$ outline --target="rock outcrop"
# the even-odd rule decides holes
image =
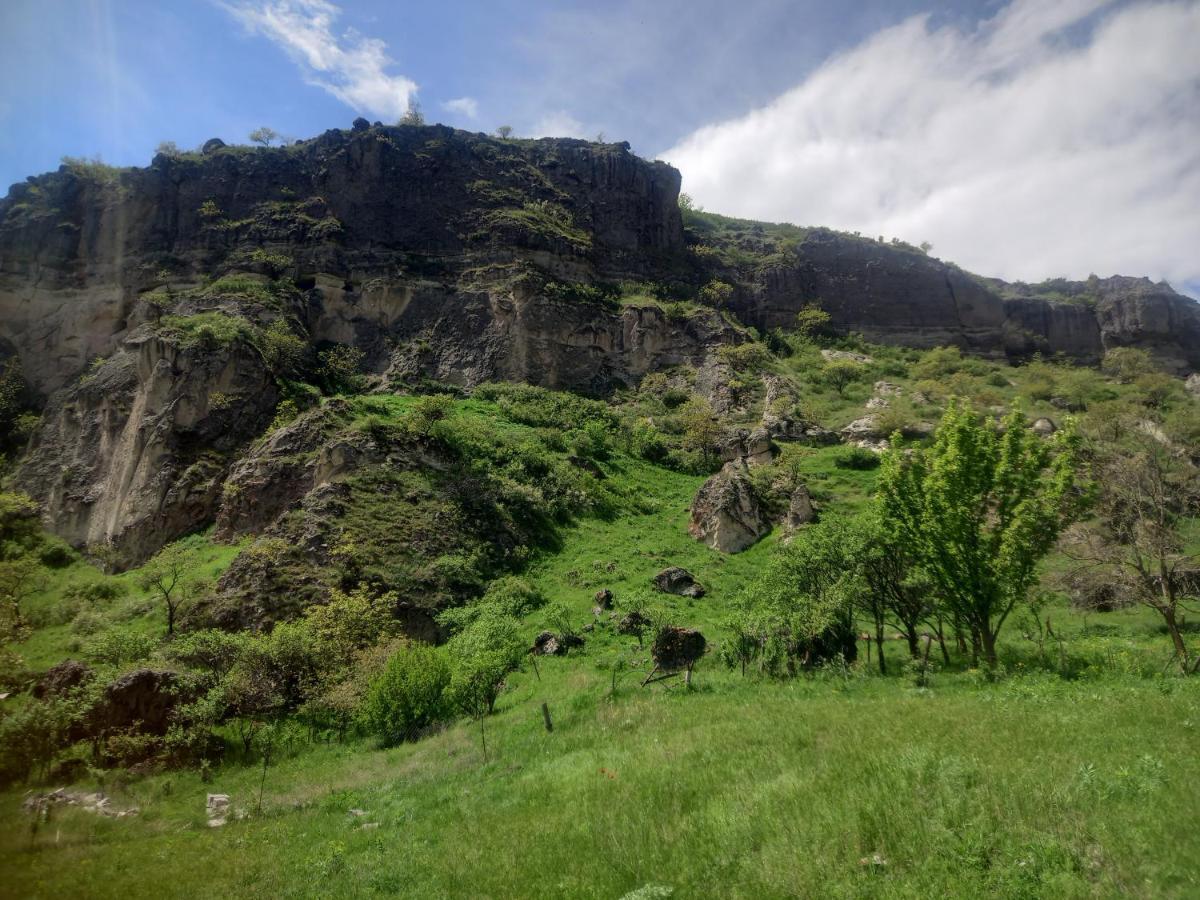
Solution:
[[[746,472],[746,463],[736,461],[725,464],[719,472],[708,479],[697,493],[691,505],[690,534],[710,547],[725,553],[737,553],[751,546],[770,529],[770,524],[760,505]]]
[[[120,352],[52,399],[14,481],[44,506],[47,527],[78,547],[93,545],[110,547],[110,562],[119,567],[142,560],[166,543],[194,529],[214,516],[225,476],[237,453],[271,421],[278,391],[257,349],[241,339],[219,346],[200,344],[185,346],[145,328],[126,339]]]
[[[757,268],[749,287],[737,296],[739,316],[760,328],[788,327],[802,307],[818,301],[839,330],[861,332],[868,340],[922,347],[952,344],[982,354],[1024,356],[1037,352],[1064,355],[1086,363],[1096,363],[1107,349],[1122,346],[1143,347],[1166,365],[1182,372],[1200,368],[1200,305],[1162,283],[1122,276],[1078,282],[1054,281],[1044,286],[1015,285],[977,277],[907,246],[888,244],[818,228],[810,230],[791,252],[792,259]]]
[[[660,571],[653,579],[654,586],[660,591],[667,593],[695,598],[702,597],[705,593],[705,589],[696,581],[691,573],[681,567],[673,566]]]

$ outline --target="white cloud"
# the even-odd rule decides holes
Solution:
[[[447,101],[442,104],[447,111],[461,115],[469,119],[475,119],[478,114],[478,102],[474,98],[468,97],[462,97]]]
[[[710,209],[741,216],[830,226],[933,243],[937,254],[983,273],[1024,280],[1118,272],[1168,278],[1177,284],[1200,281],[1200,20],[1200,2],[1141,3],[1109,13],[1107,0],[1073,0],[1053,5],[1036,0],[1016,0],[971,32],[931,28],[926,16],[908,20],[831,59],[772,103],[736,119],[701,128],[661,155],[683,171],[685,190]]]
[[[351,29],[338,36],[332,28],[342,9],[326,0],[247,0],[220,4],[251,33],[262,35],[282,47],[301,69],[307,82],[322,88],[357,111],[395,120],[407,111],[417,91],[417,85],[407,77],[386,72],[393,62],[389,59],[384,41],[364,36]]]
[[[561,137],[580,138],[584,137],[584,125],[578,119],[563,111],[557,111],[543,116],[535,123],[532,129],[531,137]]]

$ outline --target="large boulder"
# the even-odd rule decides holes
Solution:
[[[786,514],[785,523],[788,528],[793,529],[816,520],[816,515],[807,485],[797,485],[790,498],[788,510]]]
[[[697,598],[704,595],[705,590],[694,578],[691,573],[680,567],[673,566],[663,570],[654,577],[653,582],[658,590],[666,593]]]
[[[100,701],[92,711],[90,718],[93,730],[98,733],[124,729],[135,729],[143,734],[166,735],[175,708],[186,700],[183,683],[177,673],[143,668],[122,675],[106,687]]]
[[[737,553],[749,547],[770,530],[770,524],[754,492],[746,472],[745,463],[727,463],[718,473],[707,480],[696,494],[691,506],[690,534],[714,549],[727,553]]]
[[[39,699],[64,696],[93,678],[93,670],[84,663],[71,659],[66,659],[47,670],[38,681],[32,691],[33,696]]]
[[[676,627],[665,627],[658,632],[651,646],[651,656],[658,668],[667,671],[676,671],[690,668],[703,657],[706,647],[706,640],[700,632],[692,629]]]

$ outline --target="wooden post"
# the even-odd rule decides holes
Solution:
[[[540,682],[540,672],[538,668],[537,661],[537,653],[535,648],[530,650],[532,664],[538,681]]]
[[[547,732],[553,732],[553,726],[547,702],[542,702],[541,707],[544,720],[545,728]]]

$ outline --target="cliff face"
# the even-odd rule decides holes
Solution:
[[[1085,282],[1055,282],[1052,289],[981,279],[911,248],[815,229],[788,254],[757,270],[739,300],[739,315],[762,328],[787,327],[801,307],[817,301],[830,314],[835,327],[861,332],[870,340],[926,347],[953,343],[978,353],[997,355],[1062,354],[1083,363],[1097,363],[1106,350],[1120,346],[1144,347],[1167,366],[1183,373],[1200,367],[1200,304],[1148,279],[1116,277]]]
[[[273,418],[281,376],[265,352],[267,331],[280,325],[302,346],[311,372],[315,351],[338,343],[362,351],[364,368],[384,388],[428,380],[468,387],[496,379],[600,394],[638,381],[647,373],[685,364],[699,369],[710,398],[720,393],[716,349],[745,339],[744,331],[713,309],[648,300],[645,292],[693,302],[714,278],[733,284],[732,310],[743,322],[763,328],[788,327],[801,307],[818,301],[838,327],[881,341],[926,346],[953,344],[988,355],[1060,354],[1093,363],[1111,346],[1142,346],[1179,371],[1200,368],[1200,306],[1166,287],[1131,277],[1017,286],[980,278],[910,248],[829,231],[690,217],[686,230],[678,206],[679,172],[632,156],[627,146],[568,140],[500,140],[441,127],[373,127],[361,122],[285,148],[209,148],[209,152],[158,158],[144,170],[71,165],[13,187],[0,205],[0,356],[19,355],[25,377],[46,402],[45,415],[14,481],[44,503],[47,525],[76,544],[110,544],[117,565],[136,563],[175,537],[215,519],[229,472]],[[329,498],[298,480],[288,502],[325,503]],[[250,509],[222,515],[221,528],[231,535],[254,517]]]
[[[548,269],[584,279],[638,276],[684,246],[678,207],[679,174],[665,164],[640,161],[623,145],[594,145],[579,141],[499,141],[442,127],[335,130],[313,140],[274,150],[233,148],[179,158],[157,157],[149,168],[96,173],[68,168],[15,186],[0,206],[0,338],[15,348],[35,389],[48,394],[78,375],[93,357],[108,355],[144,316],[138,294],[165,284],[188,284],[244,262],[248,247],[285,255],[298,274],[326,276],[354,291],[373,279],[446,279],[468,268],[540,257]]]
[[[109,545],[112,565],[120,567],[139,562],[165,544],[213,517],[227,470],[241,448],[269,424],[278,395],[275,386],[256,349],[238,341],[224,348],[183,348],[143,329],[128,341],[126,349],[53,398],[14,481],[44,505],[51,529],[75,545]]]

